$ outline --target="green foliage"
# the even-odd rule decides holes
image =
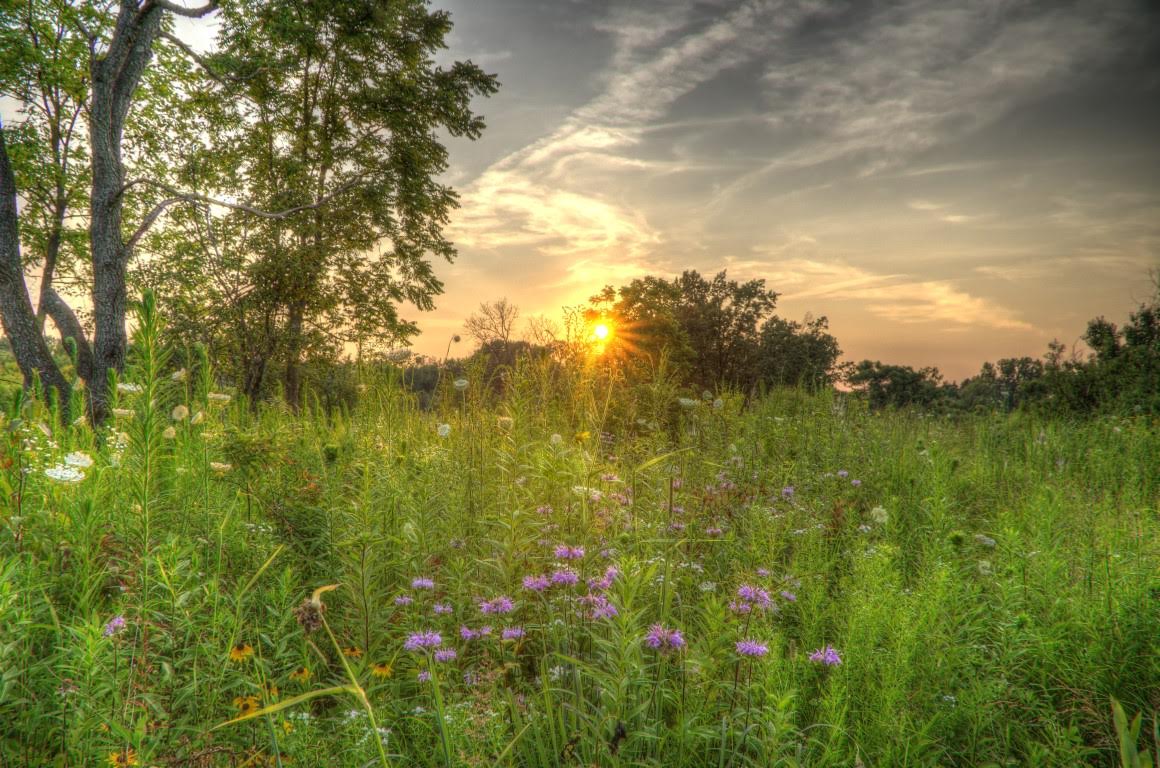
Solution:
[[[130,366],[117,392],[115,421],[96,435],[83,425],[54,426],[39,401],[17,397],[3,419],[0,470],[0,763],[98,765],[130,754],[142,765],[405,765],[864,766],[1099,765],[1143,757],[1141,718],[1108,717],[1109,696],[1138,713],[1160,707],[1157,517],[1160,434],[1142,417],[1069,422],[1018,412],[952,419],[873,411],[851,396],[777,389],[760,398],[687,398],[670,368],[630,382],[613,365],[570,366],[546,356],[440,372],[423,409],[394,368],[352,368],[357,404],[332,410],[259,408],[211,391],[212,369],[192,351],[176,375],[154,301],[148,295],[138,309]],[[404,647],[410,634],[435,630],[454,659]],[[656,651],[645,640],[654,624],[683,632],[682,650]],[[523,578],[576,571],[578,584],[529,591]],[[826,645],[838,649],[841,665],[823,666],[810,655]],[[512,612],[482,612],[481,603],[511,597]],[[763,657],[737,654],[740,639],[765,645]],[[557,545],[585,548],[574,560],[556,555]]]

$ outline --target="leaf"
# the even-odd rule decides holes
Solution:
[[[318,697],[343,693],[349,693],[357,698],[359,694],[358,690],[349,684],[309,692],[272,704],[255,711],[217,725],[209,730],[213,731],[231,725],[247,721],[258,717],[276,713]]]

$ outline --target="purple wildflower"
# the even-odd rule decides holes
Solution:
[[[796,602],[797,598],[795,594],[787,590],[784,590],[779,593],[782,598],[789,602]]]
[[[400,607],[410,605],[413,603],[413,598],[407,595],[401,595],[396,597],[394,601],[395,605]]]
[[[850,484],[854,487],[860,487],[862,483],[863,482],[859,479],[853,479]]]
[[[442,645],[442,638],[439,633],[432,631],[425,631],[411,634],[404,643],[404,649],[410,651],[416,651],[425,648],[432,648]]]
[[[427,670],[423,670],[418,673],[417,680],[420,682],[429,682],[431,679],[431,672]]]
[[[532,576],[528,575],[523,578],[523,587],[528,590],[537,592],[541,592],[549,588],[551,583],[547,576]]]
[[[644,641],[650,648],[664,652],[679,650],[685,646],[685,641],[680,631],[675,629],[668,629],[659,623],[651,626],[649,631]]]
[[[715,526],[705,528],[705,532],[707,536],[715,538],[723,535],[723,528]]]
[[[743,601],[763,609],[769,608],[773,604],[769,594],[765,589],[749,585],[742,585],[738,588],[737,593],[738,597]]]
[[[848,470],[842,469],[837,472],[837,476],[840,478],[845,479],[849,474]]]
[[[524,637],[526,633],[523,627],[510,627],[502,629],[501,638],[504,640],[516,640]]]
[[[585,555],[585,548],[581,546],[570,546],[562,544],[556,546],[554,550],[555,557],[562,560],[582,559]]]
[[[766,577],[770,576],[770,571],[765,568],[759,568],[755,571],[759,577]]]
[[[735,649],[739,655],[751,657],[760,657],[765,656],[768,652],[768,646],[759,642],[752,640],[741,640],[736,642]]]
[[[795,490],[793,486],[787,486],[783,488],[781,493],[783,498],[787,500],[791,500],[794,496]]]
[[[118,614],[111,619],[105,626],[103,632],[103,637],[110,637],[126,625],[126,621],[123,615]]]
[[[452,614],[453,609],[450,603],[437,603],[433,605],[433,610],[436,615]]]
[[[413,589],[420,589],[431,590],[435,588],[435,583],[432,579],[424,577],[414,578],[411,584]]]
[[[567,568],[553,570],[550,578],[552,585],[572,586],[578,583],[579,579],[578,575],[574,570]]]
[[[814,662],[823,664],[827,666],[836,666],[843,663],[838,651],[828,644],[824,647],[816,650],[810,654],[809,659]]]
[[[479,607],[481,613],[488,614],[506,614],[514,611],[514,603],[508,596],[500,596],[489,601],[480,602]]]
[[[438,662],[445,662],[453,660],[458,657],[455,649],[451,648],[440,648],[434,652],[434,659]]]

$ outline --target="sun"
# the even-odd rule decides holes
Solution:
[[[609,326],[605,323],[597,323],[593,329],[593,335],[597,340],[602,341],[607,340],[611,332]]]

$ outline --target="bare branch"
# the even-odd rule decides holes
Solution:
[[[152,0],[152,5],[171,12],[176,15],[188,18],[201,18],[211,13],[217,9],[218,5],[216,0],[211,0],[202,6],[191,8],[186,7],[168,0]]]
[[[283,219],[300,212],[320,208],[355,186],[356,180],[352,180],[330,193],[310,203],[274,212],[262,210],[247,204],[230,202],[195,193],[182,191],[161,182],[144,179],[139,179],[125,185],[124,190],[138,183],[149,184],[162,189],[172,196],[158,203],[144,218],[141,224],[126,243],[126,249],[132,250],[141,237],[148,231],[164,211],[170,206],[181,202],[222,207],[243,212],[264,219]]]

